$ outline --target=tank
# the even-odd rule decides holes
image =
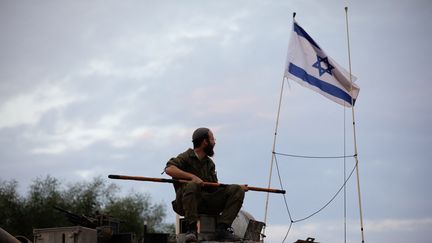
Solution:
[[[252,215],[245,211],[241,210],[232,224],[232,227],[234,231],[234,234],[242,238],[244,243],[257,243],[262,242],[261,238],[261,232],[264,225],[264,222],[255,221]],[[199,240],[204,243],[209,242],[214,243],[218,243],[218,241],[214,241],[215,239],[215,229],[217,222],[217,215],[208,215],[202,214],[199,215],[198,228],[199,235],[198,236]],[[176,236],[176,243],[185,243],[185,235],[184,222],[183,218],[179,220],[179,224],[180,232]]]
[[[34,238],[34,243],[93,243],[97,242],[97,234],[96,230],[80,226],[75,226],[71,227],[63,227],[53,228],[35,229],[33,230]]]

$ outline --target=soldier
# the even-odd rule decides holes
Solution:
[[[215,139],[211,130],[207,128],[199,128],[194,131],[192,137],[193,147],[180,154],[176,157],[169,160],[166,165],[165,172],[172,177],[176,179],[186,179],[191,182],[180,184],[175,184],[176,200],[172,202],[174,211],[181,215],[185,216],[188,227],[186,235],[186,242],[197,242],[197,222],[199,213],[218,215],[216,233],[216,240],[221,241],[237,241],[241,239],[232,233],[229,229],[231,225],[241,208],[247,186],[241,185],[231,185],[224,187],[202,187],[203,182],[218,182],[214,163],[211,158],[214,154]]]

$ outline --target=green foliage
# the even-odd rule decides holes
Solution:
[[[21,218],[22,219],[24,215],[24,207],[23,209],[24,202],[23,198],[18,195],[17,190],[18,182],[13,180],[13,181],[6,182],[0,181],[1,186],[0,187],[0,226],[7,229],[11,229],[9,232],[12,234],[19,234],[19,228],[22,222]]]
[[[162,220],[166,217],[164,205],[152,203],[150,195],[132,192],[125,196],[121,197],[117,195],[120,191],[118,187],[113,184],[108,184],[102,178],[98,177],[88,182],[80,182],[63,187],[59,180],[50,176],[43,178],[38,178],[33,181],[25,197],[20,196],[17,190],[18,184],[15,180],[5,182],[1,181],[0,188],[0,227],[14,235],[23,235],[31,239],[33,228],[41,228],[71,226],[72,225],[64,214],[54,208],[54,206],[62,208],[74,213],[79,216],[94,217],[95,214],[100,213],[119,219],[121,232],[132,232],[136,234],[138,238],[142,238],[145,223],[149,232],[159,232],[174,233],[174,224],[164,224]]]
[[[30,187],[27,197],[24,202],[25,222],[25,230],[24,235],[30,235],[32,232],[32,225],[37,225],[38,228],[54,227],[53,222],[61,226],[65,226],[69,225],[65,217],[54,210],[54,206],[64,207],[66,204],[64,199],[62,196],[62,192],[60,187],[60,183],[57,179],[50,176],[43,178],[37,178]]]
[[[122,219],[124,222],[121,223],[121,231],[126,232],[135,232],[138,237],[142,237],[144,232],[144,223],[147,227],[148,232],[161,232],[161,230],[170,229],[167,225],[164,225],[162,221],[165,216],[165,208],[161,205],[153,205],[149,202],[151,201],[149,196],[136,193],[130,195],[118,200],[114,201],[107,205],[106,210],[111,217]],[[172,228],[170,232],[173,232]]]
[[[92,181],[88,182],[79,182],[71,185],[64,191],[63,196],[67,204],[66,208],[70,211],[74,212],[78,212],[85,215],[91,215],[95,213],[95,211],[100,211],[111,201],[117,201],[116,194],[119,190],[117,186],[113,184],[107,185],[103,179],[99,177],[95,177]]]

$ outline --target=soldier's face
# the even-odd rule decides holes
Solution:
[[[211,131],[209,131],[209,137],[210,138],[206,139],[207,144],[205,148],[204,147],[204,152],[210,157],[212,157],[214,154],[214,147],[216,143],[215,144],[215,139]]]

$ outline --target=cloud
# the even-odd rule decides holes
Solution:
[[[232,85],[225,83],[220,84],[202,87],[198,87],[193,90],[188,98],[190,102],[198,100],[200,101],[198,105],[202,108],[192,111],[196,114],[201,116],[204,115],[216,115],[225,114],[245,113],[256,110],[256,108],[259,104],[259,101],[256,96],[245,94],[240,95],[236,95],[236,88],[242,88],[240,87],[232,87]]]
[[[53,110],[63,108],[72,103],[83,99],[84,97],[69,92],[65,89],[57,85],[52,86],[46,84],[41,86],[40,86],[35,90],[22,94],[18,94],[7,100],[4,104],[0,106],[0,128],[9,128],[24,125],[33,125],[37,124],[44,114]]]
[[[175,25],[169,32],[168,39],[169,39],[175,42],[182,41],[188,42],[201,39],[210,39],[215,40],[222,46],[230,45],[233,41],[237,41],[237,34],[239,34],[241,30],[240,23],[242,20],[247,19],[250,15],[249,11],[244,10],[225,16],[216,15],[196,16],[188,21]],[[244,41],[248,39],[247,36],[240,37],[240,40]]]
[[[372,243],[387,242],[403,243],[407,237],[411,237],[413,242],[426,242],[430,236],[429,228],[432,228],[432,218],[406,219],[400,219],[382,218],[384,219],[364,220],[364,234],[367,241]],[[293,242],[298,239],[304,240],[308,237],[313,237],[319,242],[340,242],[343,238],[344,233],[342,220],[338,221],[315,221],[312,223],[301,223],[293,224],[290,231],[286,242]],[[272,243],[281,242],[287,232],[289,225],[270,225],[266,230],[267,242]],[[358,220],[349,219],[347,222],[347,238],[349,242],[355,242],[360,240],[360,229]]]
[[[118,36],[101,43],[102,48],[97,48],[98,51],[92,55],[79,73],[84,76],[91,76],[93,75],[105,77],[137,79],[156,78],[161,76],[167,72],[176,65],[181,58],[187,58],[193,52],[197,51],[201,40],[215,42],[221,45],[228,45],[232,41],[238,39],[234,36],[239,32],[240,28],[238,22],[247,17],[247,12],[243,11],[226,18],[217,15],[195,16],[187,20],[160,27],[157,31],[149,32],[135,32],[125,31]],[[243,36],[242,40],[248,39]]]
[[[34,141],[37,145],[31,149],[31,153],[36,154],[58,154],[70,151],[76,151],[81,150],[90,146],[97,142],[104,141],[110,141],[114,144],[117,142],[122,144],[122,140],[116,140],[118,127],[122,124],[123,120],[126,115],[126,112],[113,112],[101,116],[97,121],[87,120],[83,117],[77,118],[60,116],[56,119],[52,121],[53,125],[48,130],[40,127],[31,129],[25,133],[24,137],[30,141]]]
[[[36,139],[43,143],[37,147],[32,149],[32,153],[39,154],[58,154],[70,150],[75,151],[83,149],[99,141],[111,139],[114,134],[114,129],[115,125],[111,124],[103,124],[103,117],[98,125],[92,126],[81,121],[70,122],[68,121],[58,121],[54,130],[50,134],[44,133],[40,131],[35,134],[28,134],[28,139]]]
[[[119,56],[106,56],[102,55],[92,58],[86,65],[80,73],[83,76],[100,76],[105,78],[136,79],[154,78],[159,77],[165,73],[173,62],[179,58],[186,55],[191,50],[187,47],[173,47],[160,45],[151,52],[158,52],[153,56],[141,57],[140,60],[132,60],[136,58],[126,58],[127,60],[117,60]],[[129,46],[129,52],[138,52],[144,48],[137,46]],[[164,47],[163,51],[160,47]]]
[[[374,232],[395,232],[397,231],[402,232],[406,231],[411,232],[422,229],[432,229],[432,218],[424,218],[422,219],[394,219],[372,220],[367,220],[366,223],[369,231]]]
[[[127,118],[127,112],[118,112],[107,114],[102,117],[96,122],[81,120],[61,120],[57,121],[54,130],[50,133],[46,133],[42,131],[32,132],[27,135],[27,139],[32,140],[39,141],[39,145],[30,151],[35,154],[56,154],[65,153],[69,151],[77,151],[85,149],[99,142],[104,142],[113,148],[122,148],[131,147],[139,143],[148,143],[154,146],[162,146],[183,140],[185,136],[189,133],[191,129],[179,124],[174,124],[154,126],[132,126],[124,125]]]

